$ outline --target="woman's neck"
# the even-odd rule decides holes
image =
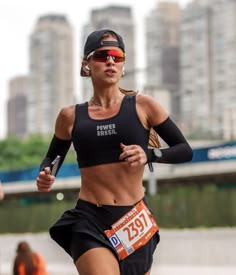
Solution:
[[[103,108],[107,108],[116,103],[120,102],[124,95],[123,94],[119,89],[118,91],[117,91],[111,95],[107,95],[103,96],[100,94],[96,95],[95,93],[94,96],[90,99],[89,103],[92,105],[98,106]]]

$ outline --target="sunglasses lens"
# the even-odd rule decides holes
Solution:
[[[92,56],[93,60],[97,62],[107,62],[108,58],[111,57],[112,57],[115,63],[123,62],[125,59],[125,53],[124,55],[123,51],[116,49],[108,49],[110,50],[105,50],[95,51]]]
[[[107,60],[107,51],[97,51],[92,55],[92,59],[97,62],[106,62]]]

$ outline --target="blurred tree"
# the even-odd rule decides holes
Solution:
[[[0,141],[0,171],[8,171],[29,168],[35,166],[39,166],[42,160],[48,149],[49,144],[52,136],[32,135],[25,139],[21,139],[18,137],[12,135],[5,139]],[[74,150],[70,150],[65,160],[67,162],[75,162],[75,155]]]

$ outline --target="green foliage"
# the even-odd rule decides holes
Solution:
[[[16,136],[11,136],[6,139],[0,141],[0,171],[11,171],[20,169],[24,169],[36,166],[40,164],[48,149],[49,144],[51,140],[51,136],[36,135],[32,135],[25,139],[21,139]],[[70,150],[66,158],[65,162],[71,162],[75,161],[74,151]]]
[[[4,202],[0,202],[0,217],[2,221],[0,229],[0,233],[15,233],[34,232],[38,232],[47,231],[50,227],[60,216],[64,211],[66,209],[72,208],[75,204],[68,201],[58,202],[49,201],[44,203],[40,202],[36,203],[26,203],[22,201],[18,201]]]
[[[236,189],[219,189],[217,186],[209,184],[209,185],[204,186],[178,187],[162,191],[156,196],[150,198],[150,204],[154,211],[155,216],[160,226],[169,228],[200,227],[236,226]]]
[[[236,226],[236,188],[232,189],[227,188],[223,189],[212,184],[204,186],[192,186],[172,187],[164,190],[160,189],[158,195],[152,197],[148,197],[149,205],[153,212],[157,222],[160,228],[182,228],[211,227],[221,227]],[[46,194],[37,193],[29,195],[22,195],[17,198],[6,197],[6,200],[0,202],[0,218],[1,224],[0,229],[0,233],[13,233],[34,232],[47,231],[57,220],[61,216],[63,212],[74,207],[77,199],[77,192],[68,189],[65,193],[65,199],[61,201],[56,200],[56,194],[51,192]]]

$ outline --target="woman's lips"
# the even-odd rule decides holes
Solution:
[[[106,72],[105,73],[110,76],[112,76],[117,72],[115,70],[109,69],[104,71]]]

